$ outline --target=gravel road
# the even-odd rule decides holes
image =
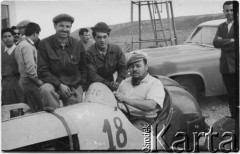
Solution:
[[[206,120],[205,120],[208,125],[212,126],[214,122],[215,122],[219,119],[220,119],[226,116],[230,116],[230,112],[229,112],[227,96],[225,94],[224,96],[220,96],[210,97],[202,98],[199,102],[200,107],[203,115],[204,116],[206,117]]]

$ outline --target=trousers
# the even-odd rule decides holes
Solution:
[[[235,73],[227,73],[229,74],[225,73],[227,74],[222,74],[223,81],[227,91],[228,95],[229,108],[232,118],[236,118],[237,116],[238,109],[237,94],[237,87],[235,87],[239,85],[236,85],[237,81],[236,83],[236,78]]]
[[[23,99],[24,97],[22,90],[20,87],[19,82],[19,77],[15,76],[6,76],[2,77],[2,105],[8,105],[13,104],[20,103],[24,101]]]
[[[65,106],[66,106],[79,103],[80,102],[82,102],[83,96],[83,90],[81,85],[79,85],[77,89],[75,91],[75,95],[73,95],[67,98],[65,98],[61,95],[59,91],[56,91],[53,85],[48,83],[46,83],[40,87],[40,91],[41,99],[44,105],[44,108],[48,108],[55,109],[60,107],[60,99],[62,102],[64,107]]]
[[[36,83],[29,78],[27,77],[20,77],[19,82],[20,88],[22,89],[24,96],[24,102],[25,102],[29,105],[30,109],[30,110],[32,113],[36,112],[44,110],[43,109],[43,105],[40,98],[40,92],[39,87],[35,84]]]

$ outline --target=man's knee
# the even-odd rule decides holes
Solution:
[[[59,96],[55,90],[55,88],[53,87],[54,86],[48,83],[46,83],[40,87],[40,89],[41,99],[43,103],[45,108],[47,107],[51,107],[51,108],[55,109],[60,107],[59,98]]]
[[[41,95],[51,94],[51,93],[55,92],[55,88],[53,87],[54,86],[48,83],[46,83],[44,84],[40,87],[40,91]]]

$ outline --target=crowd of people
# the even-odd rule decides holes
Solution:
[[[88,88],[91,83],[96,82],[100,82],[104,84],[112,90],[117,100],[127,105],[133,114],[136,113],[136,116],[142,117],[141,111],[148,114],[149,118],[156,117],[156,113],[163,105],[165,93],[161,81],[152,77],[148,73],[148,69],[147,58],[142,54],[135,54],[127,62],[121,48],[117,45],[109,42],[109,37],[111,30],[107,24],[103,22],[99,22],[95,26],[91,28],[93,39],[90,38],[90,32],[86,27],[79,30],[80,41],[70,36],[71,28],[75,18],[67,14],[60,14],[53,18],[54,28],[56,33],[41,40],[38,38],[42,28],[36,23],[26,20],[20,22],[16,27],[6,28],[2,29],[2,74],[3,78],[2,91],[2,105],[8,105],[23,102],[28,104],[32,113],[50,109],[54,110],[60,107],[79,103],[83,101],[83,94]],[[128,69],[131,76],[127,79]],[[117,72],[117,76],[114,80],[114,72]],[[136,121],[136,117],[132,122]]]

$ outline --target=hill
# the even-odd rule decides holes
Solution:
[[[184,16],[179,17],[175,17],[175,25],[177,34],[178,44],[182,44],[186,39],[188,36],[197,25],[203,22],[208,21],[213,19],[223,19],[225,15],[221,14],[207,14],[205,15]],[[112,42],[117,44],[121,46],[124,50],[130,50],[128,49],[131,43],[131,22],[126,22],[128,23],[123,23],[114,25],[110,25],[111,30],[112,29],[110,37]],[[153,38],[151,22],[150,20],[146,20],[142,21],[142,33],[143,33],[142,37],[147,39],[148,38]],[[138,37],[138,21],[134,21],[133,26],[134,24],[133,30],[134,34],[134,38],[137,39]],[[165,30],[168,31],[168,22],[166,18],[162,19]],[[79,39],[78,33],[79,29],[71,33],[72,36],[78,39]],[[152,46],[149,43],[142,47],[147,47]],[[135,48],[139,45],[135,44],[134,47]]]

